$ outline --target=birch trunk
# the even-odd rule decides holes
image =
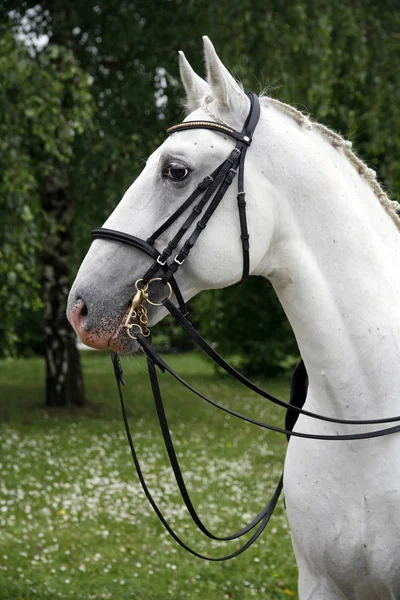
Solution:
[[[44,333],[46,349],[46,405],[62,407],[70,405],[81,405],[85,402],[83,379],[79,354],[75,344],[75,335],[66,317],[66,306],[69,289],[69,252],[71,243],[70,232],[69,206],[65,189],[58,187],[54,188],[49,186],[46,192],[46,211],[52,227],[44,243],[43,258],[43,284],[44,320]]]

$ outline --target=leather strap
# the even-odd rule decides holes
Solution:
[[[236,174],[236,168],[239,158],[239,154],[234,151],[239,149],[236,147],[225,162],[222,171],[223,178],[220,187],[200,220],[198,221],[194,230],[184,244],[172,263],[169,265],[169,269],[163,276],[163,282],[167,283],[186,259],[202,232],[206,227],[211,217],[219,205],[227,190]]]
[[[178,381],[195,394],[210,404],[229,414],[259,427],[289,436],[293,436],[301,438],[318,440],[333,441],[343,441],[367,439],[388,435],[400,431],[400,424],[394,427],[356,434],[332,435],[312,434],[290,430],[271,425],[258,420],[247,417],[210,399],[191,386],[172,369],[158,354],[146,338],[139,334],[137,338],[140,344],[146,353],[153,361],[158,366],[169,373]],[[323,420],[331,420],[326,418]]]
[[[124,424],[131,453],[142,488],[146,496],[157,516],[165,528],[177,543],[183,548],[191,554],[201,559],[208,560],[214,562],[220,562],[228,560],[241,554],[255,542],[262,533],[268,524],[272,515],[280,495],[283,485],[283,474],[280,479],[273,495],[263,511],[264,515],[259,523],[258,527],[249,539],[239,548],[231,553],[221,557],[210,557],[197,552],[181,540],[166,520],[154,499],[148,487],[140,465],[130,430],[128,419],[122,393],[122,385],[125,385],[122,368],[120,363],[119,356],[115,354],[112,358],[120,401]]]
[[[251,531],[264,517],[268,509],[268,504],[252,521],[252,522],[234,534],[223,536],[217,536],[213,534],[208,530],[199,517],[192,503],[185,484],[184,478],[179,465],[172,440],[164,408],[154,361],[150,351],[147,355],[147,360],[149,376],[158,417],[166,448],[175,477],[177,483],[183,500],[193,520],[200,530],[208,537],[215,540],[223,541],[227,541],[239,538]]]
[[[251,132],[245,131],[239,132],[228,126],[217,122],[203,121],[186,121],[167,129],[167,134],[171,135],[176,132],[193,129],[204,129],[213,130],[226,135],[244,144],[249,145],[251,144]]]
[[[224,196],[236,173],[235,167],[238,166],[238,191],[237,198],[243,257],[243,269],[241,281],[247,280],[249,272],[249,237],[247,225],[245,196],[244,191],[244,169],[246,152],[252,141],[253,135],[260,116],[260,106],[258,97],[252,91],[248,95],[250,102],[250,110],[241,133],[224,124],[206,121],[194,121],[184,122],[167,130],[169,135],[179,131],[196,128],[201,128],[214,130],[229,136],[236,140],[236,146],[225,161],[210,175],[204,178],[188,198],[146,241],[134,236],[125,233],[103,228],[93,230],[92,239],[105,239],[130,245],[142,251],[155,260],[142,279],[146,284],[158,274],[161,269],[164,273],[162,278],[165,284],[170,281],[182,313],[187,314],[187,310],[181,294],[173,276],[184,261],[188,255]],[[193,203],[202,193],[203,197],[193,209],[191,213],[179,230],[161,253],[154,246],[155,240],[171,226]],[[198,221],[194,231],[185,242],[172,263],[167,266],[167,261],[177,247],[184,235],[199,216],[215,192],[215,195],[202,218]]]
[[[150,268],[143,278],[144,284],[156,275],[169,258],[186,232],[200,214],[210,198],[218,188],[217,193],[205,215],[198,223],[195,230],[191,236],[185,243],[169,267],[169,272],[163,275],[163,280],[165,284],[179,268],[186,258],[213,213],[221,201],[234,177],[236,171],[227,172],[228,162],[233,166],[232,153],[227,160],[211,175],[206,177],[184,203],[148,238],[147,242],[151,244],[175,222],[189,207],[202,191],[207,190],[203,198],[194,208],[191,214]],[[241,133],[228,126],[220,123],[205,121],[187,121],[167,129],[168,135],[185,130],[202,128],[217,131],[231,137],[237,141],[233,154],[236,160],[240,155],[238,165],[238,191],[237,198],[243,258],[243,269],[241,281],[248,279],[250,261],[249,256],[249,235],[247,225],[245,196],[244,191],[244,169],[246,152],[252,141],[253,134],[260,117],[260,106],[258,97],[252,91],[248,95],[250,102],[250,109]]]
[[[212,174],[205,177],[198,185],[192,194],[188,198],[149,238],[148,237],[147,243],[154,244],[155,240],[171,226],[175,223],[177,219],[181,216],[194,201],[197,197],[203,193],[213,182],[219,171],[221,167],[221,164]]]
[[[238,153],[233,150],[228,157],[209,178],[212,180],[207,187],[203,197],[194,207],[186,220],[165,248],[160,254],[155,263],[143,277],[143,283],[148,282],[154,275],[166,262],[178,245],[180,241],[193,223],[201,214],[204,208],[217,189],[217,197],[220,193],[220,191],[225,182],[230,170],[238,157]],[[168,274],[163,276],[164,282],[169,281],[184,259],[179,263],[175,261],[164,269]],[[151,237],[152,240],[157,238],[160,231],[164,231],[168,222],[174,222],[178,217],[179,208]],[[192,201],[191,198],[193,194],[187,199]],[[174,269],[171,265],[175,265]],[[221,195],[225,193],[226,189]]]
[[[110,230],[106,228],[98,228],[92,231],[92,239],[102,239],[110,241],[115,241],[123,244],[128,245],[140,250],[149,256],[157,259],[159,252],[149,243],[141,239],[126,233],[114,230]],[[189,313],[185,303],[179,288],[174,278],[172,276],[170,283],[178,303],[180,312],[185,315]],[[166,272],[168,268],[166,265],[160,266]]]
[[[302,408],[305,403],[308,390],[308,375],[303,360],[301,359],[296,366],[292,374],[290,382],[290,397],[289,402],[291,406]],[[292,431],[300,413],[292,410],[287,410],[285,421],[285,428]],[[289,441],[290,437],[291,436],[287,436]]]
[[[300,407],[284,401],[267,392],[249,380],[223,359],[206,341],[193,326],[187,318],[181,314],[177,308],[169,301],[165,300],[163,304],[173,317],[182,327],[202,350],[217,364],[238,381],[262,397],[276,404],[285,408],[290,412],[305,415],[312,418],[324,421],[341,424],[366,425],[382,424],[400,421],[400,416],[396,416],[387,418],[366,420],[348,419],[337,419],[333,417],[324,416],[314,412],[305,410]],[[282,433],[288,433],[288,430],[282,430]]]
[[[238,175],[238,190],[237,199],[239,219],[241,235],[243,258],[243,272],[241,282],[247,281],[249,273],[250,259],[249,252],[250,246],[246,212],[246,204],[244,186],[244,172],[245,160],[248,147],[243,147],[239,162]],[[254,93],[250,92],[248,95],[251,104],[251,108],[243,129],[246,133],[252,137],[259,120],[260,114],[260,104],[258,98]]]

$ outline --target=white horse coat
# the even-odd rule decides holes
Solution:
[[[288,106],[266,97],[261,100],[261,117],[247,155],[245,181],[250,242],[250,272],[270,279],[292,326],[310,379],[305,409],[344,419],[371,419],[388,417],[400,414],[400,251],[399,222],[387,197],[377,183],[372,172],[351,152],[348,142]],[[400,434],[361,441],[319,441],[291,438],[286,456],[284,487],[288,515],[299,572],[299,593],[301,600],[392,600],[400,598]],[[134,182],[104,226],[145,238],[173,213],[204,176],[213,171],[233,147],[232,140],[212,131],[194,130],[172,135],[153,153],[140,177]],[[68,314],[82,340],[90,345],[134,352],[136,343],[127,339],[121,323],[132,294],[132,284],[146,272],[151,259],[124,247],[96,240],[87,254],[71,291]],[[242,261],[235,193],[230,189],[176,278],[186,300],[202,290],[230,285],[241,279]],[[179,61],[191,120],[220,120],[240,130],[249,109],[248,98],[219,60],[208,38],[204,38],[208,82],[195,75],[181,52]],[[342,434],[368,430],[366,426],[337,425],[300,416],[294,429],[323,434]],[[182,165],[189,171],[184,181],[172,181],[167,172],[170,164]],[[161,249],[181,224],[183,218],[160,241]],[[152,312],[152,325],[166,314],[163,307]]]

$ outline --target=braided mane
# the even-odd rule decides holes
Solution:
[[[344,139],[341,135],[331,130],[326,126],[310,119],[308,115],[293,107],[278,100],[265,95],[261,95],[260,100],[262,105],[275,107],[280,112],[290,116],[300,125],[306,129],[315,130],[319,132],[334,146],[342,149],[344,153],[356,169],[360,175],[369,185],[382,206],[391,218],[396,227],[400,230],[400,203],[391,200],[377,180],[375,171],[367,166],[352,150],[352,142]],[[212,97],[206,95],[201,104],[201,108],[217,121],[224,122],[224,120],[218,109],[218,103],[212,101]],[[242,87],[240,83],[237,84]]]
[[[398,229],[400,230],[400,203],[391,200],[377,180],[375,171],[367,166],[352,150],[352,142],[346,140],[339,134],[331,130],[323,124],[313,121],[306,115],[297,109],[276,99],[265,96],[260,99],[264,105],[271,105],[278,109],[282,113],[289,115],[299,124],[305,128],[315,130],[321,133],[323,137],[327,138],[334,147],[341,148],[344,153],[362,177],[372,189],[375,195]]]

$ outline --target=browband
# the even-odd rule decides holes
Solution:
[[[176,132],[185,130],[194,129],[210,129],[227,135],[248,145],[248,147],[251,143],[252,139],[247,133],[239,132],[228,126],[216,122],[202,121],[186,121],[171,127],[167,129],[167,134],[171,135]]]

